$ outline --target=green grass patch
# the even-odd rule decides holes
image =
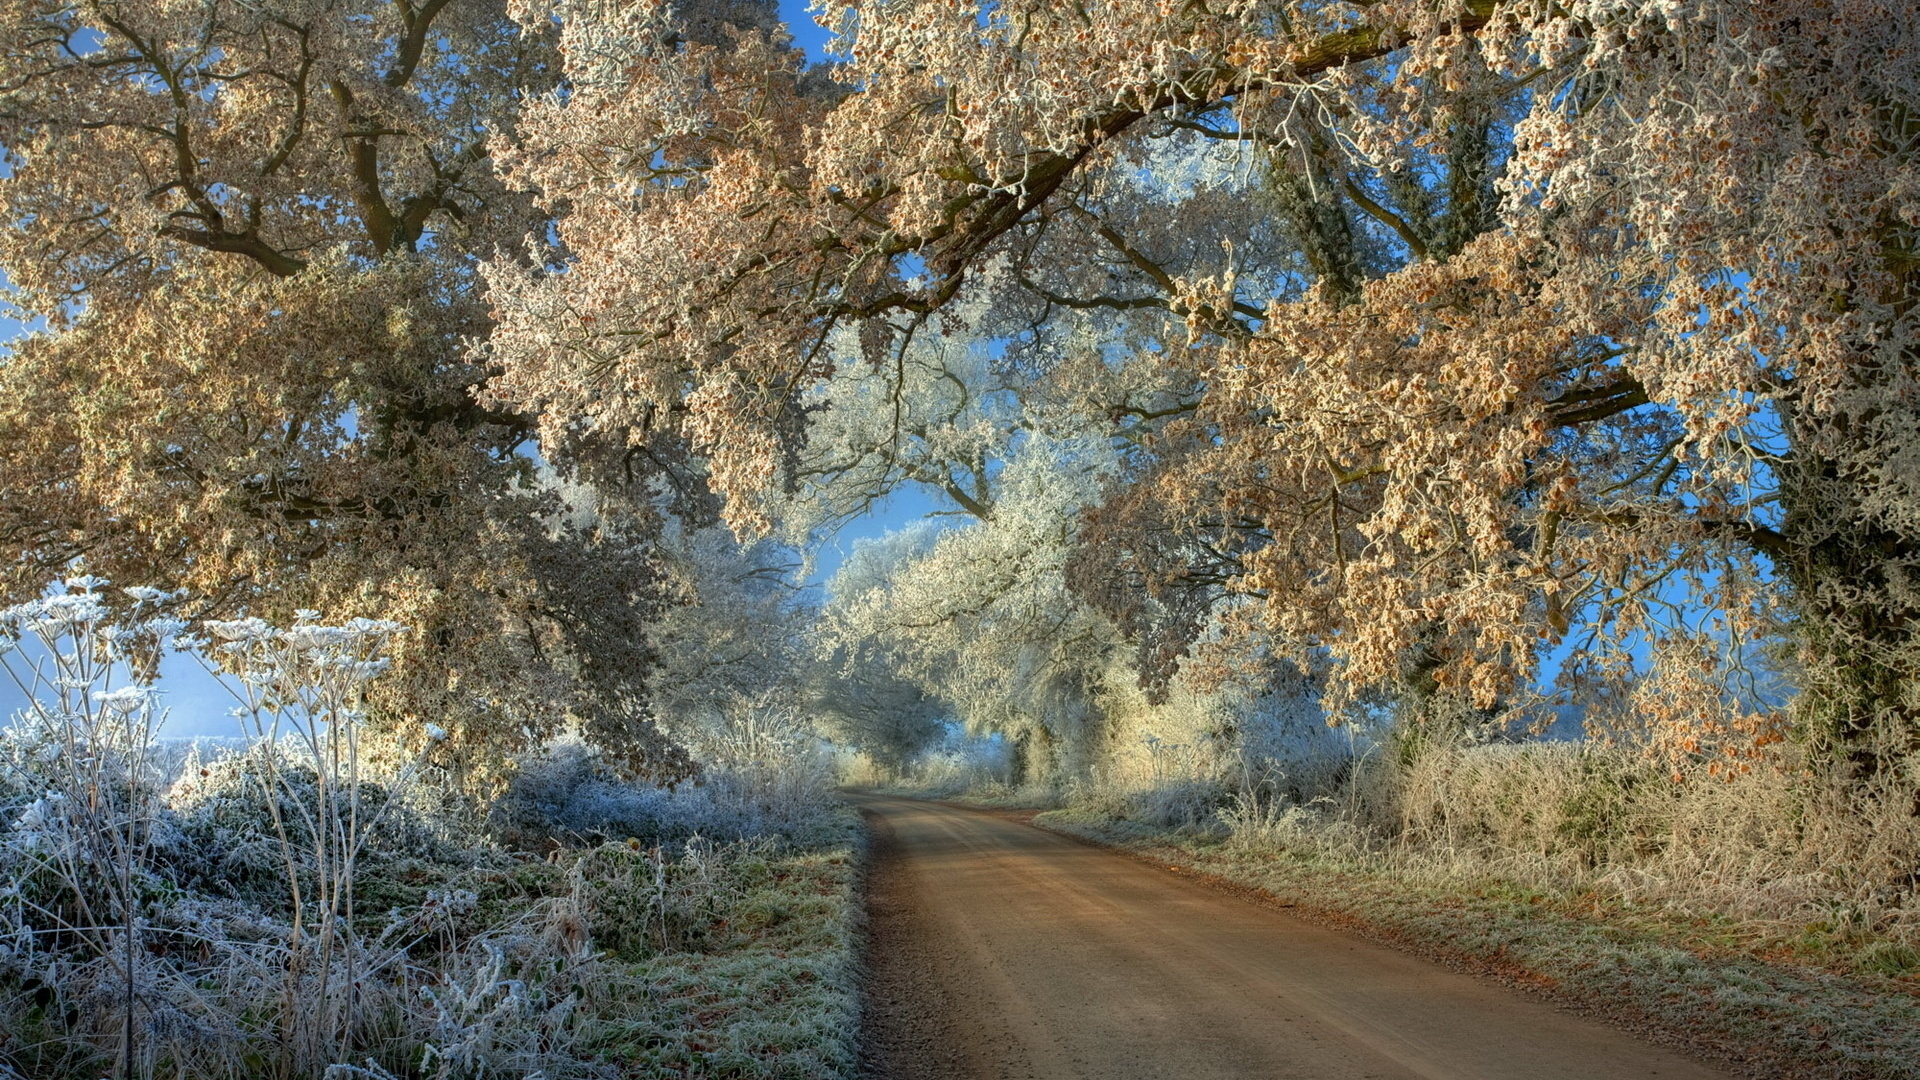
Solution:
[[[783,842],[727,864],[709,882],[711,904],[698,908],[710,920],[704,933],[669,937],[692,947],[628,949],[615,965],[602,999],[596,1001],[585,1045],[625,1077],[697,1077],[721,1080],[839,1080],[857,1072],[858,983],[855,952],[858,921],[860,824],[853,810],[836,811],[831,826],[798,841]]]

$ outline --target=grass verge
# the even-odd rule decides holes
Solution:
[[[841,808],[803,841],[787,841],[755,856],[733,860],[725,868],[724,899],[710,905],[698,947],[661,950],[643,948],[631,959],[614,954],[607,998],[597,1004],[586,1046],[625,1077],[695,1077],[736,1080],[852,1080],[857,1071],[859,977],[857,967],[862,834],[857,813]]]

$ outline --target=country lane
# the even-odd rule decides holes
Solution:
[[[1537,999],[1106,851],[999,815],[915,800],[849,794],[873,830],[865,1070],[874,1080],[1338,1080],[1422,1078],[1429,1080],[1724,1080],[1729,1075]]]

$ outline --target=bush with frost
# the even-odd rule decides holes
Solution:
[[[724,703],[705,724],[682,731],[701,770],[693,783],[664,788],[621,780],[592,748],[576,740],[560,740],[521,760],[515,779],[493,806],[490,819],[497,836],[508,845],[534,850],[590,846],[609,841],[637,840],[648,846],[678,846],[697,836],[723,840],[806,831],[830,809],[835,776],[832,754],[805,716],[773,695]]]
[[[831,753],[806,716],[774,694],[737,702],[728,712],[724,723],[700,734],[692,745],[697,756],[706,763],[705,793],[712,811],[711,827],[718,832],[742,837],[762,833],[791,833],[816,821],[830,806],[835,781]]]
[[[169,788],[166,801],[182,842],[179,874],[186,885],[209,894],[231,896],[279,913],[290,901],[285,854],[279,843],[279,829],[324,818],[328,793],[320,771],[304,761],[301,746],[257,744],[211,761],[197,762]],[[331,794],[359,807],[366,823],[359,828],[356,877],[379,873],[387,864],[400,859],[446,860],[457,850],[408,795],[404,785],[361,777],[350,795]],[[314,890],[316,866],[304,866],[299,870],[308,891]]]
[[[512,781],[490,809],[490,822],[497,836],[508,846],[528,850],[546,850],[630,838],[655,839],[674,831],[682,807],[675,803],[676,791],[621,780],[590,745],[578,739],[561,739],[521,759]]]
[[[204,647],[234,679],[238,718],[253,742],[245,752],[210,762],[189,757],[179,777],[155,737],[161,718],[146,682],[163,651],[183,644],[168,594],[143,588],[111,592],[99,578],[75,578],[64,592],[0,611],[0,665],[29,704],[0,735],[0,1023],[9,1035],[0,1065],[36,1076],[318,1076],[336,1066],[428,1076],[478,1075],[465,1051],[486,1027],[487,1053],[513,1076],[541,1069],[557,1077],[568,1060],[544,982],[558,979],[538,922],[482,928],[450,917],[465,902],[452,892],[432,893],[381,913],[355,906],[368,869],[403,860],[447,859],[442,840],[407,799],[418,760],[372,774],[358,745],[361,689],[385,670],[384,649],[398,626],[366,619],[328,627],[309,615],[285,629],[252,619],[210,623]],[[500,965],[525,953],[510,1001],[493,1001]]]
[[[600,845],[583,853],[569,869],[567,902],[596,946],[622,958],[637,959],[668,952],[705,952],[715,947],[730,925],[738,921],[746,898],[773,875],[772,862],[781,845],[768,837],[722,843],[695,836],[675,849],[643,846],[638,840]]]
[[[829,880],[815,850],[755,834],[837,828],[823,822],[829,780],[820,746],[799,714],[770,707],[735,710],[705,735],[705,782],[673,791],[621,784],[586,747],[568,743],[524,764],[520,781],[491,817],[496,834],[534,840],[541,857],[475,844],[481,819],[433,796],[441,733],[422,723],[406,760],[359,745],[362,689],[382,674],[394,624],[362,619],[331,626],[306,613],[290,628],[251,619],[207,623],[202,639],[184,641],[170,595],[79,578],[60,594],[0,611],[0,665],[30,703],[0,740],[0,1074],[83,1080],[163,1076],[459,1080],[540,1075],[552,1080],[606,1076],[609,1025],[653,992],[635,982],[633,963],[698,966],[709,953],[772,947],[756,936],[791,907],[783,892]],[[154,738],[162,718],[145,678],[166,649],[192,646],[227,675],[244,741],[219,753],[170,751]],[[697,1043],[686,1031],[658,1036]]]

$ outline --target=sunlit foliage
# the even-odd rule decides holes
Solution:
[[[628,496],[627,509],[578,530],[552,484],[537,477],[528,421],[479,405],[472,391],[487,374],[488,311],[474,260],[542,227],[531,201],[497,180],[489,146],[513,126],[522,98],[556,85],[553,35],[520,32],[500,2],[20,2],[0,4],[0,138],[11,174],[0,185],[0,255],[17,313],[42,319],[46,330],[14,343],[0,367],[0,540],[8,552],[5,590],[30,599],[75,561],[119,579],[184,587],[186,617],[379,611],[415,629],[395,647],[397,673],[377,691],[376,726],[406,743],[429,721],[449,728],[466,778],[486,786],[506,756],[569,724],[581,724],[634,768],[672,777],[686,762],[652,731],[645,714],[645,624],[668,600],[653,542],[659,524],[652,478],[672,447],[621,472],[576,444],[544,448],[556,465],[590,471]]]
[[[543,410],[546,424],[657,425],[684,406],[678,428],[712,455],[736,525],[765,524],[755,492],[787,484],[808,391],[846,362],[835,335],[855,330],[877,371],[910,357],[913,331],[954,315],[973,288],[971,333],[1002,344],[1009,368],[1105,390],[1116,367],[1169,373],[1155,400],[1106,394],[1098,409],[1126,449],[1125,472],[1085,537],[1097,604],[1177,658],[1210,620],[1179,616],[1181,590],[1199,588],[1210,611],[1228,597],[1239,632],[1337,662],[1334,704],[1389,692],[1429,715],[1496,714],[1524,698],[1545,649],[1566,646],[1569,681],[1599,695],[1624,693],[1642,646],[1741,645],[1790,622],[1803,649],[1808,732],[1863,779],[1914,736],[1912,451],[1917,19],[1908,5],[1862,0],[1780,5],[1459,2],[971,5],[909,2],[824,6],[823,21],[841,31],[841,63],[811,72],[762,25],[715,33],[722,9],[647,5],[615,19],[572,13],[567,93],[528,112],[508,172],[557,214],[559,276],[509,262],[495,268],[503,398]],[[1215,153],[1232,167],[1176,168]],[[1649,710],[1654,728],[1689,717]]]

